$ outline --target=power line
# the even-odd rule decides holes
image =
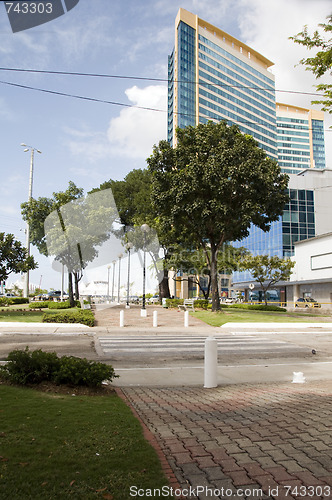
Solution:
[[[0,71],[22,72],[29,73],[47,74],[69,76],[77,76],[101,78],[135,80],[168,83],[169,80],[164,78],[145,77],[122,75],[117,75],[94,73],[71,72],[50,70],[25,69],[23,68],[10,68],[0,67]],[[274,90],[264,87],[237,85],[207,83],[207,85],[213,86],[245,89],[258,90],[262,90],[274,92]],[[291,90],[275,89],[275,92],[289,93],[296,94],[318,96],[323,96],[325,95],[314,92],[307,92]],[[171,80],[172,83],[176,83],[197,84],[198,82],[194,81],[180,80]]]
[[[111,101],[90,97],[84,96],[46,89],[10,82],[0,80],[0,84],[6,85],[14,87],[49,94],[76,99],[92,102],[96,102],[100,103],[141,110],[152,111],[162,113],[168,113],[168,111],[156,108],[140,106],[131,104],[123,103],[115,101]],[[256,122],[244,120],[242,121],[232,121],[232,123],[235,123],[247,125],[251,125],[255,124],[265,126],[267,125],[262,122]],[[189,117],[196,117],[196,115],[187,113],[173,111],[172,114]],[[331,129],[325,129],[323,130],[331,132]],[[274,125],[270,122],[271,127]],[[307,130],[312,130],[308,128]]]

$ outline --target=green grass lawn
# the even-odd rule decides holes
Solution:
[[[64,311],[77,311],[77,308],[73,308],[62,310],[51,310],[47,309],[35,310],[28,310],[27,305],[11,306],[4,308],[5,307],[0,308],[0,322],[37,322],[41,323],[43,314],[53,313],[57,311],[59,312]]]
[[[284,322],[313,322],[320,321],[325,322],[331,320],[331,316],[311,313],[285,312],[265,312],[252,310],[252,311],[228,308],[219,313],[208,311],[197,311],[191,314],[208,324],[217,327],[229,322],[240,322],[244,323],[257,322],[261,323]]]
[[[156,452],[144,439],[141,426],[124,402],[115,394],[104,396],[76,396],[42,392],[32,389],[0,385],[0,408],[1,418],[0,441],[0,498],[14,500],[30,498],[35,500],[70,499],[85,500],[103,498],[117,500],[128,500],[130,496],[130,485],[145,489],[161,488],[168,483],[162,471]]]

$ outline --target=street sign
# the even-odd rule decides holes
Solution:
[[[250,283],[249,286],[250,290],[253,290],[255,286],[253,283]]]

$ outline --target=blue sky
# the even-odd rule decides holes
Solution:
[[[24,153],[20,143],[25,143],[41,150],[42,154],[35,157],[33,197],[51,196],[54,191],[65,190],[70,180],[87,191],[109,179],[122,179],[132,168],[145,168],[145,158],[151,153],[153,144],[166,137],[166,82],[132,79],[67,76],[16,72],[0,70],[0,81],[137,106],[157,108],[159,112],[63,97],[16,87],[0,82],[0,118],[1,176],[0,231],[13,233],[24,242],[24,225],[20,216],[20,204],[28,198],[29,164],[29,153]],[[5,12],[4,5],[0,5],[0,68],[17,68],[104,74],[159,79],[167,79],[167,57],[174,45],[174,21],[179,7],[183,7],[240,39],[273,61],[277,89],[312,93],[315,78],[299,66],[294,67],[300,59],[308,55],[305,49],[288,40],[289,36],[298,33],[306,23],[313,30],[330,12],[329,0],[173,0],[80,0],[79,4],[66,15],[39,27],[13,34]],[[59,277],[51,268],[48,260],[33,251],[41,267],[31,273],[31,282],[39,284],[42,275],[42,286],[59,288]],[[309,107],[313,95],[280,93],[277,100]],[[332,151],[327,147],[327,164],[332,169]],[[331,118],[326,116],[326,130],[331,124]],[[327,131],[324,140],[331,143]]]

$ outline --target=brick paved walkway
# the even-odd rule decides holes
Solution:
[[[141,418],[157,439],[181,487],[190,493],[190,486],[197,491],[184,497],[203,500],[212,498],[257,499],[304,499],[332,499],[332,391],[331,382],[318,382],[302,384],[242,385],[206,389],[194,387],[154,388],[122,388],[124,394]]]

